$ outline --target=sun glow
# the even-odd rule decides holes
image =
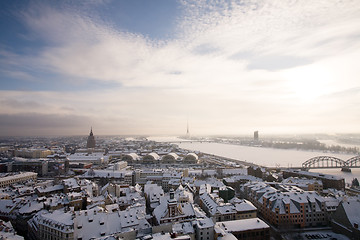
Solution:
[[[312,102],[317,98],[321,96],[330,92],[330,84],[333,80],[330,71],[323,66],[312,65],[308,65],[308,66],[296,68],[289,70],[285,71],[284,76],[287,81],[289,90],[295,97],[304,102]]]

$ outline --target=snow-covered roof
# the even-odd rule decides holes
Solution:
[[[247,173],[247,169],[245,168],[232,168],[228,169],[223,169],[223,173],[227,175],[232,175],[239,176],[243,175],[244,176],[248,176]]]
[[[125,176],[132,175],[132,171],[123,171],[105,170],[91,169],[87,171],[87,172],[80,176],[80,177],[87,178],[124,178]]]
[[[164,154],[163,159],[166,158],[173,158],[174,160],[178,160],[179,158],[179,156],[175,153],[169,153],[165,155]]]
[[[181,223],[174,223],[172,227],[172,232],[178,234],[191,234],[195,233],[195,231],[191,222],[183,222]]]
[[[210,194],[206,193],[205,193],[201,195],[200,198],[203,204],[206,208],[210,215],[215,215],[216,212],[218,207],[218,203],[212,198]]]
[[[40,187],[39,187],[34,188],[40,193],[49,193],[57,191],[60,191],[64,189],[64,186],[59,184],[59,185],[48,186]]]
[[[190,240],[191,238],[189,235],[185,235],[179,236],[175,238],[174,238],[169,234],[171,233],[157,233],[152,235],[152,240]]]
[[[196,224],[199,229],[210,228],[214,227],[214,223],[212,219],[208,218],[203,218],[205,219],[200,219],[196,221]]]
[[[140,161],[141,159],[138,154],[134,153],[129,153],[124,156],[126,156],[130,157],[133,161]]]
[[[224,233],[224,234],[218,237],[217,239],[220,240],[237,240],[237,238],[231,233]]]
[[[244,199],[239,203],[240,202],[236,203],[235,202],[235,207],[237,212],[256,211],[257,209],[251,202]]]
[[[19,210],[19,213],[22,214],[28,214],[37,212],[44,208],[44,204],[41,202],[28,200]]]
[[[38,174],[33,172],[20,172],[22,173],[12,174],[6,174],[6,176],[2,176],[0,179],[0,183],[3,182],[11,181],[12,180],[16,180],[24,178],[28,178],[37,177]]]
[[[352,226],[354,226],[354,223],[360,225],[360,201],[357,199],[350,199],[343,201],[341,204],[345,211],[346,215]]]
[[[151,203],[156,197],[156,201],[159,201],[161,196],[165,195],[163,190],[162,187],[155,184],[145,184],[144,187],[144,192]]]
[[[252,218],[248,219],[245,219],[237,220],[222,222],[218,222],[215,224],[228,232],[238,232],[250,230],[260,229],[264,229],[269,228],[269,224],[268,226],[265,222],[258,218]]]
[[[21,236],[17,235],[10,221],[9,222],[5,222],[2,220],[0,220],[0,239],[5,240],[23,240],[25,239]]]
[[[232,205],[222,205],[224,206],[219,206],[217,207],[217,211],[222,215],[224,215],[229,214],[236,213],[236,210],[234,206]]]
[[[52,212],[45,211],[45,210],[41,211],[35,215],[33,219],[37,221],[43,225],[48,226],[48,227],[57,229],[60,231],[70,233],[68,232],[73,232],[74,228],[73,227],[73,214],[70,212],[66,212],[65,213],[63,209],[59,210],[56,210]]]
[[[262,181],[261,179],[254,176],[248,175],[236,175],[234,176],[229,177],[223,179],[228,183],[232,182],[236,182],[245,180],[252,181]]]
[[[318,177],[319,178],[335,180],[340,180],[344,179],[343,177],[327,174],[320,173],[314,172],[303,171],[290,169],[289,170],[285,170],[283,171],[297,173],[303,175],[314,177]]]
[[[104,160],[106,157],[103,153],[99,153],[96,152],[92,153],[78,153],[72,154],[68,156],[68,160],[71,162],[72,161],[77,161],[92,162],[96,162]]]
[[[0,213],[6,214],[10,214],[17,206],[17,205],[21,203],[21,199],[7,200],[9,199],[3,199],[1,200],[0,201]]]
[[[189,153],[184,157],[187,158],[196,158],[194,159],[198,160],[198,156],[194,153]]]
[[[160,157],[157,153],[153,152],[148,154],[147,153],[146,157],[150,157],[157,161],[158,160],[160,160]]]
[[[68,188],[71,189],[75,189],[80,187],[76,179],[74,178],[70,178],[62,180],[64,185]]]
[[[302,178],[294,177],[290,177],[285,179],[281,182],[284,183],[292,183],[308,185],[309,184],[314,184],[323,185],[322,181],[320,180],[314,179]]]
[[[116,233],[125,232],[131,231],[139,229],[145,229],[150,228],[150,224],[146,221],[145,216],[145,205],[138,205],[123,211],[116,211],[106,212],[101,208],[98,207],[90,210],[81,211],[76,213],[75,222],[75,226],[76,230],[74,235],[75,239],[80,236],[84,239],[89,239],[101,237],[103,235],[108,235]]]
[[[298,187],[290,186],[286,186],[281,184],[277,184],[275,188],[270,186],[265,183],[260,183],[256,182],[254,183],[250,183],[244,184],[243,189],[249,189],[249,194],[253,196],[262,205],[265,199],[267,199],[267,205],[274,213],[278,209],[280,214],[286,213],[285,206],[287,205],[290,207],[289,212],[292,213],[300,213],[300,203],[309,203],[315,204],[315,211],[318,212],[322,211],[321,204],[325,204],[324,198],[317,193],[313,191],[304,191]]]
[[[162,201],[161,199],[160,205],[159,205],[154,209],[153,214],[158,222],[159,224],[161,219],[167,218],[169,212],[168,205],[169,202],[176,203],[177,205],[177,210],[179,211],[179,215],[171,217],[168,217],[172,219],[172,218],[176,219],[178,217],[183,217],[189,220],[189,221],[196,217],[196,214],[192,203],[177,203],[177,201],[173,199],[169,199],[165,197],[164,196]]]

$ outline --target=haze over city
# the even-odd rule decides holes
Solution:
[[[86,135],[93,125],[96,135],[115,134],[185,134],[188,121],[191,134],[251,134],[255,130],[265,133],[360,133],[359,121],[360,117],[360,40],[360,1],[284,1],[166,1],[65,1],[0,1],[0,136],[23,135]]]

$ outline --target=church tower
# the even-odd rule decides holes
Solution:
[[[92,126],[91,129],[89,137],[88,135],[87,144],[87,148],[95,148],[95,138],[92,131]]]

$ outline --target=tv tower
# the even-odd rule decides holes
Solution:
[[[190,139],[188,138],[190,138],[189,126],[189,122],[187,120],[187,127],[186,138]]]

